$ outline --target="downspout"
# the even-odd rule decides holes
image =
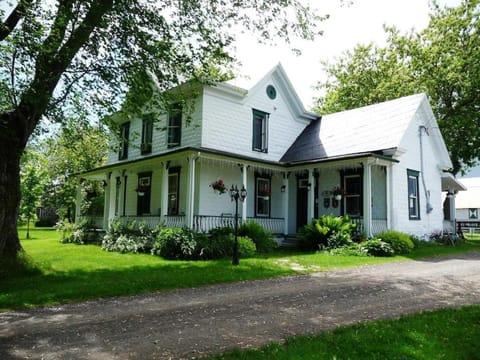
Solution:
[[[425,126],[421,125],[420,127],[419,125],[419,137],[420,151],[421,171],[421,175],[422,183],[426,199],[427,204],[426,205],[426,213],[428,214],[432,212],[433,208],[430,202],[430,193],[427,189],[425,180],[424,169],[424,161],[423,146],[422,135],[422,131],[423,129],[428,136],[428,130]]]

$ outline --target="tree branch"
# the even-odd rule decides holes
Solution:
[[[8,17],[0,26],[0,41],[3,41],[15,28],[20,20],[24,17],[25,13],[32,4],[34,0],[20,0],[16,7],[12,11]]]

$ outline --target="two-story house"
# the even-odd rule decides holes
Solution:
[[[293,234],[313,218],[325,214],[348,215],[370,235],[388,229],[395,229],[421,236],[443,229],[442,191],[458,191],[461,187],[447,171],[452,166],[441,134],[425,94],[420,94],[357,109],[323,116],[306,111],[280,63],[248,91],[225,83],[214,86],[202,86],[191,101],[193,106],[187,123],[182,107],[173,103],[168,112],[156,119],[146,117],[120,123],[122,143],[119,152],[110,151],[108,165],[82,174],[86,178],[104,180],[106,193],[104,217],[101,226],[106,227],[113,218],[146,220],[151,226],[162,221],[166,226],[186,226],[201,231],[231,223],[234,207],[228,193],[221,195],[210,186],[220,179],[227,185],[246,186],[247,196],[240,208],[241,221],[253,219],[275,234]]]

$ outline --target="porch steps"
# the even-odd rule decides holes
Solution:
[[[296,248],[298,244],[298,240],[295,235],[289,235],[285,236],[280,236],[276,238],[277,242],[278,242],[280,247],[282,248],[291,249]]]

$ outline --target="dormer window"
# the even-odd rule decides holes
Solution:
[[[142,155],[149,154],[152,152],[152,146],[153,124],[153,120],[151,119],[143,119],[142,126],[141,153]]]
[[[173,148],[181,145],[181,137],[182,115],[182,108],[180,104],[173,104],[169,112],[168,117],[167,136],[168,148]]]
[[[262,152],[268,153],[268,120],[269,114],[258,110],[253,109],[253,133],[252,150]]]
[[[128,150],[129,136],[130,122],[126,122],[121,125],[120,130],[120,143],[119,156],[119,160],[123,160],[128,158]]]

